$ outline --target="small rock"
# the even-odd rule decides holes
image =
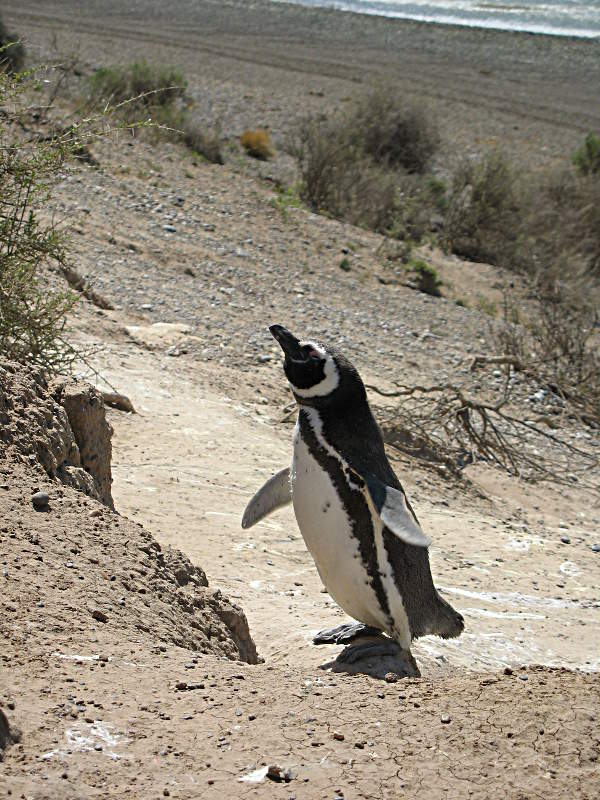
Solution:
[[[600,552],[600,544],[596,543],[592,545],[591,548],[593,552]]]
[[[149,303],[145,303],[147,304],[143,304],[140,306],[141,310],[148,311],[152,311],[153,309],[153,305]]]
[[[507,666],[507,667],[504,668],[504,674],[507,675],[512,675],[513,673],[513,672],[512,668]]]
[[[96,609],[92,611],[92,617],[96,620],[103,623],[107,623],[108,622],[108,618],[106,614],[102,611],[98,609]]]
[[[48,493],[41,491],[34,493],[31,499],[34,508],[38,510],[42,509],[47,508],[50,499]]]
[[[271,356],[267,354],[263,354],[258,357],[259,364],[260,363],[267,363],[271,361]]]
[[[175,233],[177,229],[172,225],[168,224],[164,224],[166,225],[163,225],[163,229],[167,232],[171,233]]]
[[[565,544],[570,544],[571,542],[570,537],[566,536],[561,536],[560,539],[561,542]]]
[[[385,681],[388,683],[394,683],[398,681],[398,675],[393,672],[389,672],[385,674]]]
[[[447,714],[443,714],[441,717],[441,722],[444,724],[449,724],[451,721],[451,717]]]
[[[188,266],[183,269],[184,274],[188,275],[192,277],[196,277],[196,273],[195,272],[192,268]]]
[[[288,782],[296,778],[297,773],[289,767],[282,767],[278,765],[269,765],[267,769],[266,777],[274,781],[279,782],[283,781]]]
[[[344,741],[346,736],[342,733],[338,731],[334,731],[332,735],[334,740],[340,741]]]

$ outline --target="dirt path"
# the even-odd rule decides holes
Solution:
[[[140,414],[110,413],[114,428],[114,497],[118,510],[148,527],[161,541],[182,549],[194,562],[202,564],[211,582],[243,606],[260,653],[267,663],[313,669],[327,661],[337,650],[313,647],[309,640],[318,629],[341,622],[346,617],[322,589],[315,567],[303,544],[291,508],[283,509],[249,531],[241,530],[240,521],[246,502],[267,477],[290,460],[291,427],[277,422],[282,413],[266,391],[255,403],[236,399],[235,376],[219,369],[219,383],[230,380],[229,397],[211,388],[211,368],[195,364],[190,374],[184,361],[164,356],[165,341],[161,350],[152,353],[133,344],[119,346],[119,357],[105,351],[101,368],[106,377],[131,397]],[[469,497],[468,505],[442,483],[398,463],[399,470],[423,524],[432,537],[431,562],[437,584],[466,617],[466,631],[460,639],[447,642],[427,636],[414,649],[425,676],[536,663],[592,670],[600,668],[600,597],[600,559],[592,549],[595,515],[576,510],[582,498],[568,498],[545,487],[534,490],[503,479],[493,470],[474,476],[491,497],[489,501]]]

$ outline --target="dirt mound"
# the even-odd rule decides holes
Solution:
[[[73,640],[83,643],[82,632],[92,633],[104,626],[124,642],[141,638],[154,645],[173,644],[192,650],[256,663],[257,656],[244,613],[219,593],[209,590],[205,574],[177,550],[165,550],[141,526],[119,516],[110,507],[110,427],[106,421],[102,399],[91,386],[67,383],[48,385],[43,375],[9,363],[1,366],[0,421],[2,427],[0,451],[0,556],[3,588],[1,601],[0,626],[2,638],[25,645],[31,635],[26,619],[47,638],[65,645]]]
[[[39,473],[43,470],[49,478],[58,480],[65,485],[72,486],[112,507],[111,484],[111,444],[112,428],[106,420],[102,398],[96,390],[87,384],[63,381],[49,384],[41,369],[25,369],[4,360],[0,365],[0,440],[4,446],[0,450],[0,459],[11,453],[19,456],[20,461]]]

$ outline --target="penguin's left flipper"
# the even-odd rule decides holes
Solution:
[[[288,466],[270,478],[252,498],[245,509],[241,524],[244,529],[250,528],[273,511],[291,502],[290,471]]]
[[[431,539],[423,533],[414,516],[409,510],[405,496],[403,492],[384,483],[370,473],[361,474],[356,471],[352,470],[355,475],[361,479],[367,489],[367,493],[375,512],[390,531],[403,541],[414,546],[428,547],[431,543]]]

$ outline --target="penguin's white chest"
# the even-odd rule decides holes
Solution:
[[[313,456],[303,439],[297,425],[294,435],[294,444],[291,474],[292,499],[296,518],[304,540],[314,560],[324,585],[333,598],[349,615],[366,624],[384,629],[388,627],[385,613],[381,608],[360,554],[359,543],[353,532],[352,523],[327,471],[322,468]]]

